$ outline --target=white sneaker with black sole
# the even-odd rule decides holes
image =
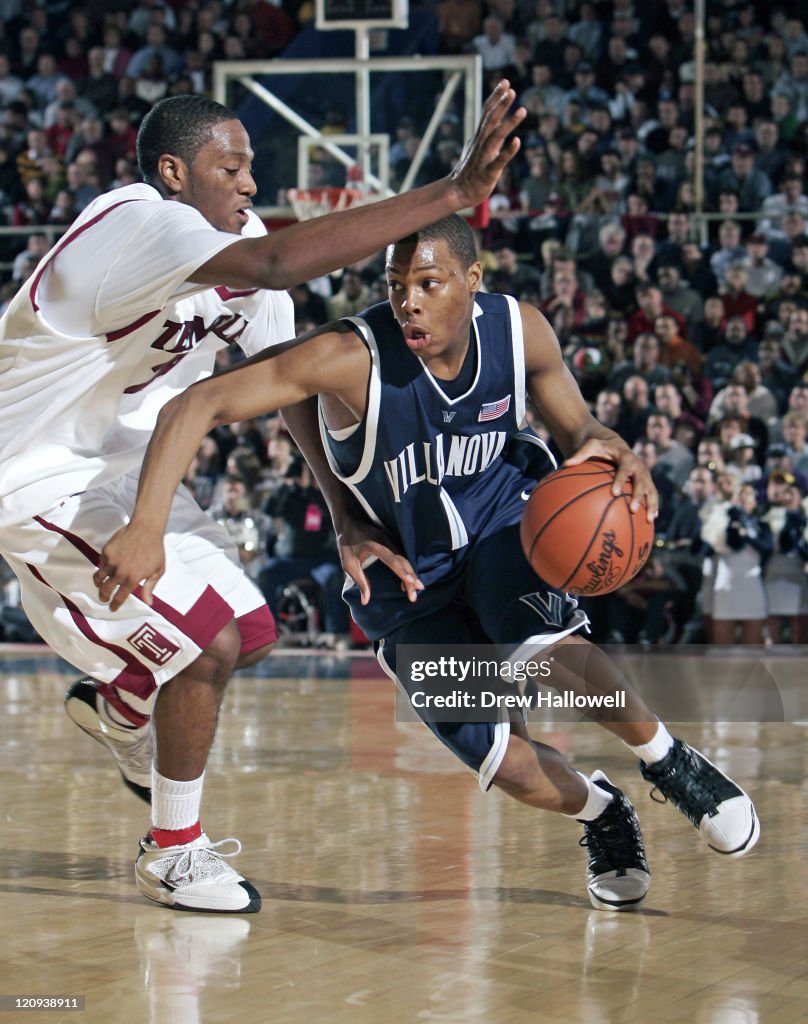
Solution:
[[[591,781],[600,788],[612,794],[613,798],[604,811],[595,819],[581,822],[585,833],[579,843],[587,849],[588,861],[588,890],[592,906],[597,910],[629,911],[637,909],[644,900],[650,884],[650,878],[639,821],[631,803],[621,790],[611,784],[603,772],[597,770],[591,777]]]
[[[643,778],[654,784],[651,796],[658,792],[663,796],[662,802],[669,801],[689,819],[710,849],[731,858],[740,858],[752,850],[760,837],[760,823],[751,799],[745,792],[702,754],[677,738],[669,753],[661,760],[650,765],[640,761],[640,770]]]
[[[71,684],[65,696],[65,709],[70,719],[86,733],[109,750],[114,758],[126,786],[141,799],[150,804],[151,798],[151,774],[153,751],[151,728],[148,724],[140,728],[128,728],[115,724],[103,711],[104,701],[94,680],[86,678]]]
[[[241,851],[241,842],[233,837],[212,843],[204,833],[190,844],[170,847],[158,847],[148,836],[140,841],[141,849],[135,864],[136,884],[140,893],[149,899],[178,910],[220,913],[257,913],[261,907],[261,898],[254,886],[234,870],[226,861]],[[225,854],[221,848],[229,843],[235,847]]]

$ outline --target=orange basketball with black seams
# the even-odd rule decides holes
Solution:
[[[592,459],[579,465],[563,467],[544,478],[531,494],[524,510],[520,528],[521,541],[524,552],[535,572],[552,587],[582,596],[596,596],[613,592],[634,577],[645,563],[653,545],[655,527],[648,522],[644,506],[634,514],[631,510],[632,484],[628,481],[621,496],[611,494],[616,468],[609,462]]]

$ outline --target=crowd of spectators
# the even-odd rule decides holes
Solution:
[[[615,597],[589,602],[597,639],[621,641],[804,642],[808,639],[806,496],[808,485],[808,16],[795,0],[775,5],[727,0],[707,5],[704,108],[695,108],[695,25],[692,4],[679,0],[644,6],[630,0],[565,2],[561,0],[410,0],[412,14],[430,22],[436,52],[481,54],[487,85],[506,75],[527,111],[520,154],[503,174],[477,229],[486,287],[537,305],[553,326],[567,361],[596,417],[621,433],[651,469],[662,499],[655,551],[641,575]],[[157,99],[181,92],[210,92],[213,60],[275,57],[312,28],[313,3],[260,0],[25,5],[11,0],[0,4],[0,206],[9,225],[63,229],[100,191],[136,180],[134,142],[140,118]],[[206,440],[187,478],[199,501],[231,529],[243,558],[275,609],[293,570],[320,576],[320,612],[328,632],[343,635],[349,627],[333,599],[336,557],[323,504],[276,416],[260,423],[240,424]],[[293,290],[299,330],[360,309],[387,295],[378,257]],[[7,267],[0,304],[25,280],[52,240],[40,231],[0,244],[0,263]],[[392,182],[404,181],[425,129],[415,106],[390,124]],[[420,173],[431,179],[451,168],[462,147],[460,111],[448,108]],[[695,131],[703,139],[703,203],[696,208]]]

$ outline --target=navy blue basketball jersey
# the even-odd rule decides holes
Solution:
[[[371,518],[395,536],[426,587],[415,609],[402,599],[397,580],[383,564],[366,568],[373,595],[369,608],[361,608],[353,586],[345,594],[356,618],[369,636],[383,635],[404,618],[428,613],[429,593],[438,601],[442,583],[455,578],[474,540],[519,521],[527,494],[535,481],[510,458],[512,438],[518,433],[525,416],[525,377],[522,323],[517,302],[508,296],[478,294],[469,335],[475,367],[466,391],[456,397],[406,345],[389,303],[380,304],[346,320],[367,345],[372,359],[365,419],[357,427],[330,432],[321,417],[321,433],[332,470],[354,493]],[[547,470],[553,467],[547,447]]]

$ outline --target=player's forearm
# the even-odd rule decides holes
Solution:
[[[615,432],[591,417],[571,430],[561,432],[559,436],[554,438],[565,458],[569,457],[582,448],[587,441],[594,440],[603,441],[624,448],[628,451],[628,447],[623,439]]]
[[[300,282],[333,272],[357,261],[463,207],[461,192],[448,177],[407,193],[330,216],[304,222],[265,237],[265,287],[277,290],[292,288]]]
[[[130,524],[149,533],[164,533],[173,497],[204,437],[216,423],[205,403],[190,390],[166,403],[160,412],[153,434],[147,449],[140,475],[137,499]]]
[[[198,284],[215,285],[223,283],[230,287],[286,290],[304,281],[337,271],[377,252],[386,246],[463,207],[462,193],[448,177],[416,190],[385,200],[296,224],[261,238],[247,238],[222,250],[190,275],[190,280]]]
[[[355,500],[351,493],[333,473],[324,450],[320,433],[317,399],[312,398],[305,401],[283,409],[282,413],[288,429],[316,479],[331,513],[332,521],[339,533],[341,525],[351,508],[355,506]]]
[[[504,167],[519,150],[519,140],[512,134],[527,114],[523,107],[510,111],[516,95],[506,80],[501,80],[484,103],[482,115],[473,139],[450,174],[438,181],[389,199],[299,224],[261,239],[252,238],[228,247],[193,273],[191,281],[205,284],[286,289],[308,279],[331,272],[363,258],[451,213],[480,203],[494,188]]]

